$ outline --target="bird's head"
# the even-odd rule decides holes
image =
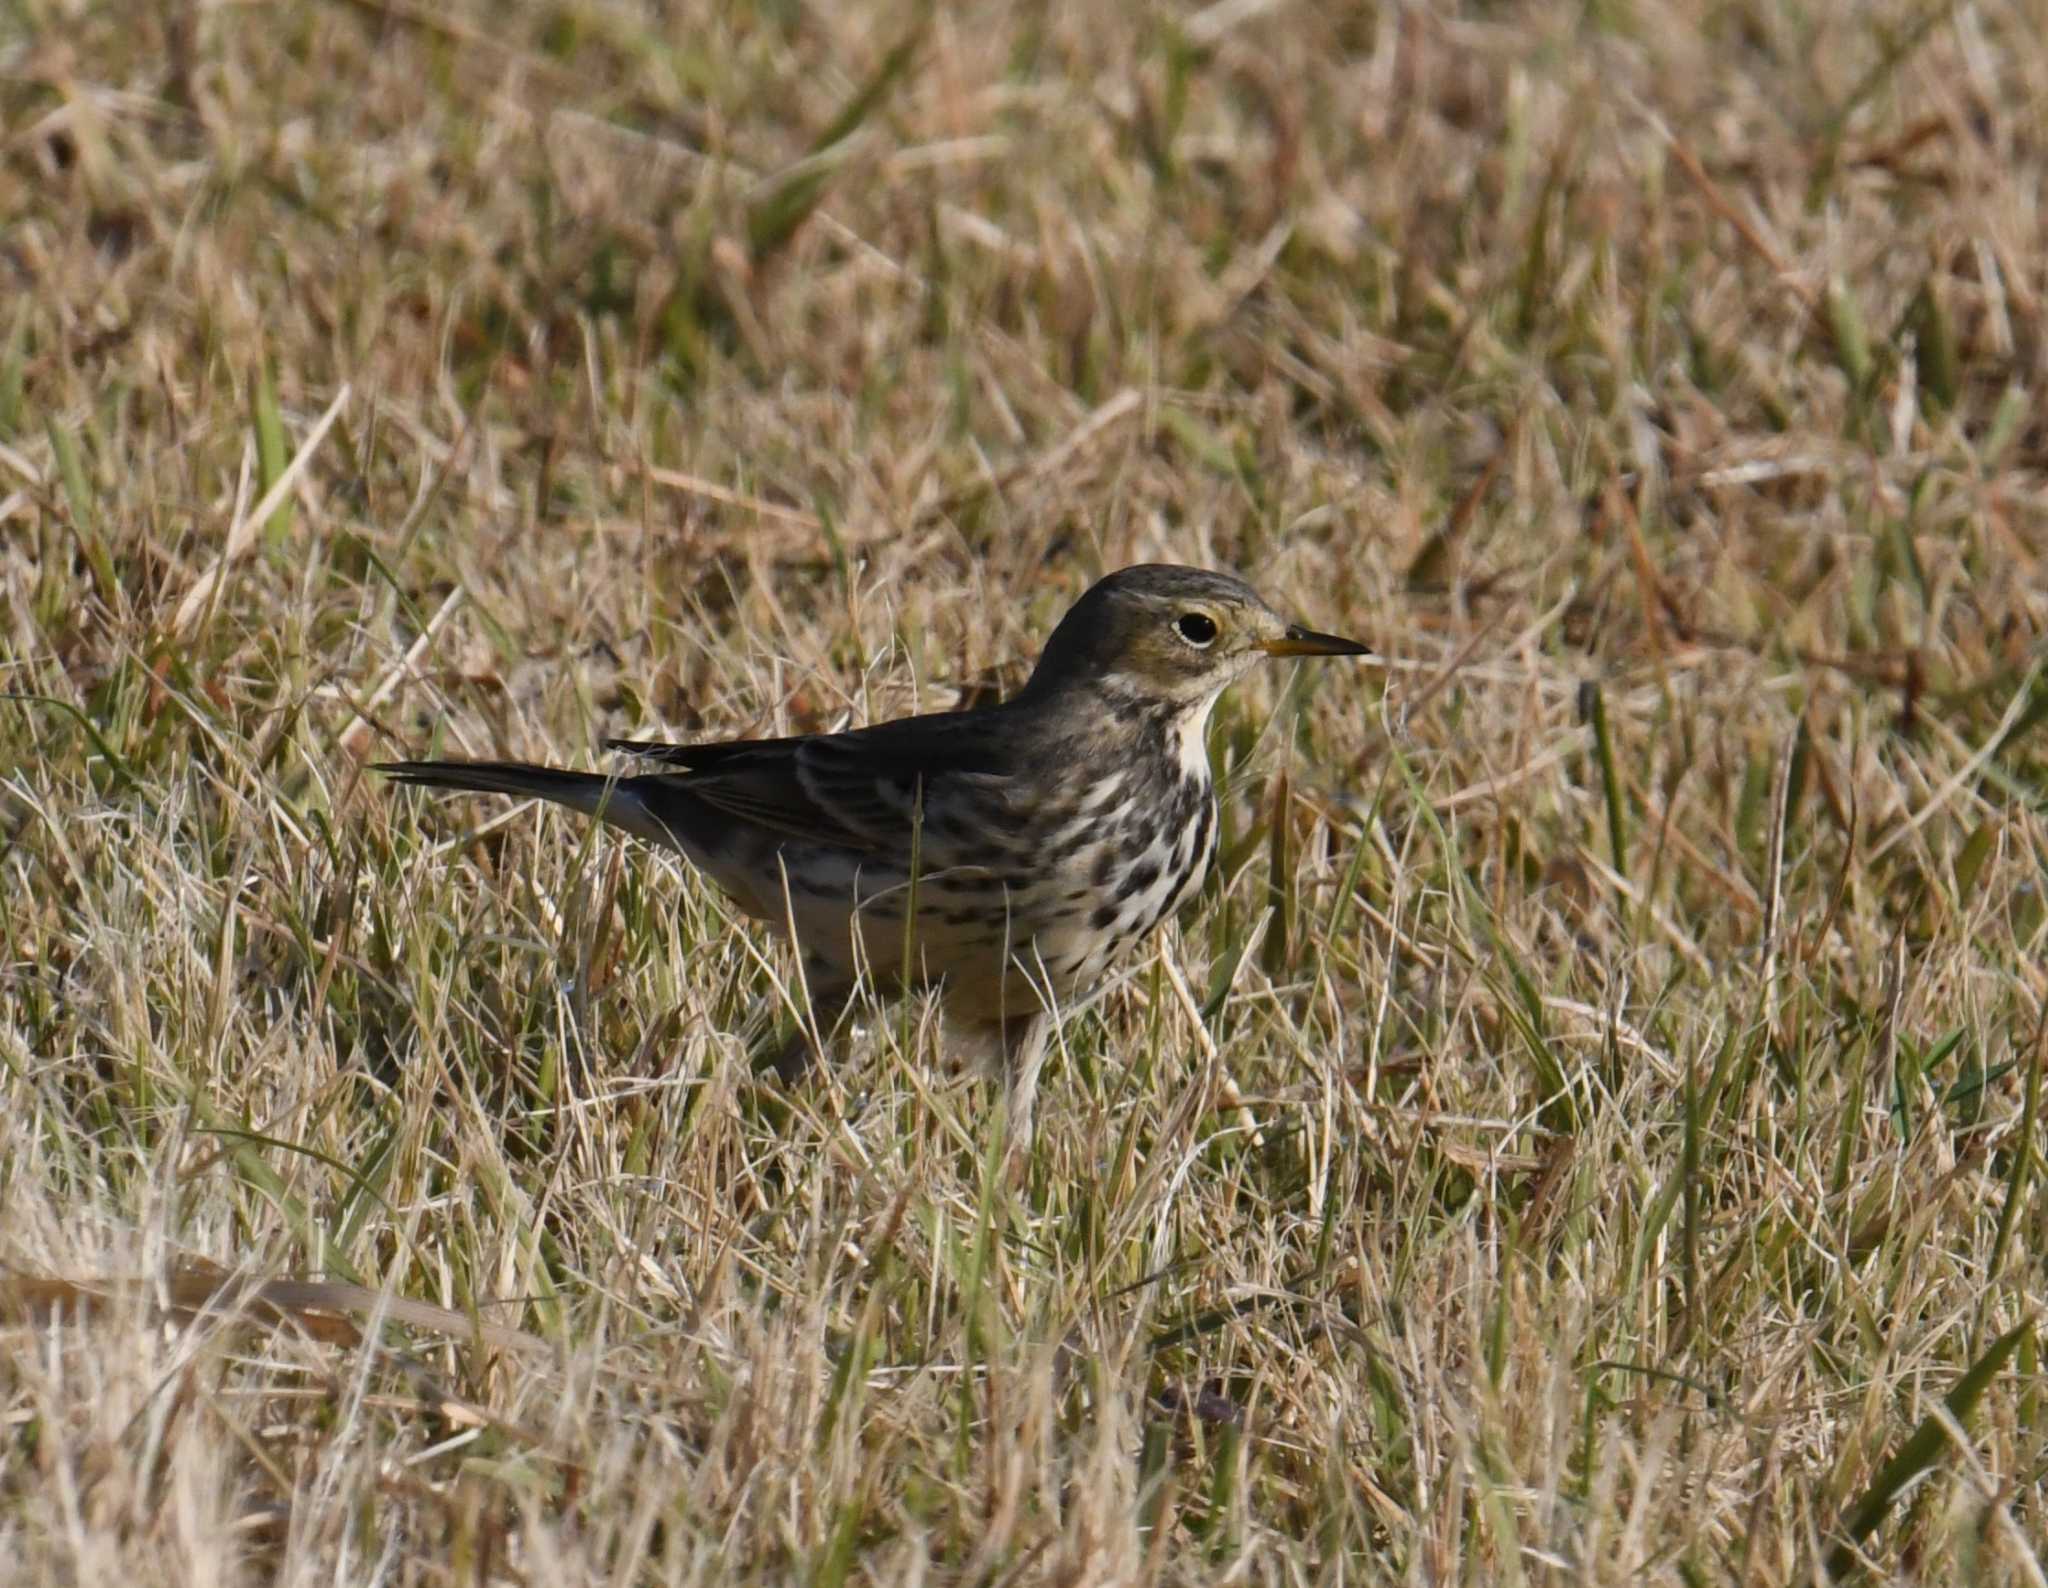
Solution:
[[[1070,609],[1047,642],[1028,687],[1032,693],[1090,685],[1112,695],[1203,713],[1220,692],[1266,656],[1368,655],[1370,648],[1355,641],[1309,630],[1282,618],[1248,584],[1228,575],[1174,565],[1152,564],[1124,568],[1101,579]]]

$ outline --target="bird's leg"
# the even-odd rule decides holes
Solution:
[[[793,1086],[806,1075],[815,1057],[822,1057],[821,1047],[829,1050],[858,993],[855,983],[833,979],[814,966],[806,969],[811,1021],[802,1024],[781,1044],[769,1066],[785,1086]]]
[[[1028,1015],[1013,1016],[995,1023],[994,1030],[1008,1092],[1007,1133],[1012,1159],[1021,1162],[1021,1151],[1029,1145],[1033,1134],[1036,1096],[1041,1072],[1048,1055],[1049,1020],[1043,1011],[1035,1011]]]

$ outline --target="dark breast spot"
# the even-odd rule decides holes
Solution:
[[[1175,879],[1173,885],[1166,891],[1152,911],[1143,929],[1148,932],[1157,927],[1189,894],[1190,875],[1184,875]]]
[[[1046,858],[1049,864],[1058,865],[1078,855],[1096,836],[1096,823],[1086,823],[1078,826],[1064,835],[1060,841],[1049,849]]]
[[[1130,871],[1124,878],[1118,890],[1119,900],[1128,900],[1150,889],[1158,880],[1161,868],[1157,858],[1148,858]]]
[[[1155,813],[1161,808],[1157,805],[1147,808],[1145,802],[1139,802],[1123,819],[1119,826],[1119,833],[1122,841],[1127,847],[1135,849],[1145,844],[1152,836],[1158,825]]]
[[[1097,907],[1090,917],[1090,928],[1098,932],[1107,931],[1114,923],[1118,916],[1118,906],[1114,903],[1106,903]]]

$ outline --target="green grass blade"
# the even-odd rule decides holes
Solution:
[[[252,422],[257,448],[259,498],[268,493],[283,475],[290,462],[290,449],[270,366],[267,360],[259,364],[256,386],[252,401]],[[265,526],[266,542],[273,551],[281,547],[288,537],[293,519],[293,505],[288,492],[272,512]]]
[[[4,349],[0,351],[0,437],[11,436],[16,432],[22,415],[28,320],[27,314],[18,313],[13,322]]]
[[[1878,1528],[1895,1499],[1906,1487],[1936,1465],[1949,1442],[1949,1421],[1965,1427],[1981,1398],[2011,1356],[2034,1331],[2031,1316],[2002,1336],[1967,1370],[1943,1400],[1947,1418],[1931,1414],[1923,1418],[1894,1456],[1887,1462],[1844,1519],[1840,1529],[1845,1538],[1825,1558],[1824,1575],[1837,1581],[1857,1565],[1856,1549]]]
[[[889,51],[875,71],[819,135],[808,154],[771,181],[765,194],[751,205],[748,220],[749,250],[757,262],[784,247],[822,200],[839,163],[825,157],[863,125],[914,64],[923,45],[929,18],[921,17],[908,34]]]
[[[46,422],[46,431],[73,528],[101,599],[113,606],[117,593],[117,578],[103,536],[93,493],[87,480],[77,440],[71,429],[52,418]]]
[[[1587,685],[1587,712],[1593,732],[1595,752],[1600,772],[1607,819],[1610,849],[1617,874],[1625,878],[1628,874],[1626,819],[1612,735],[1604,703],[1604,693],[1597,682]]]

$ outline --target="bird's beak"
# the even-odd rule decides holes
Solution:
[[[1268,655],[1280,657],[1307,656],[1359,656],[1372,654],[1370,647],[1354,640],[1309,630],[1297,624],[1290,625],[1282,636],[1262,642],[1261,647]]]

